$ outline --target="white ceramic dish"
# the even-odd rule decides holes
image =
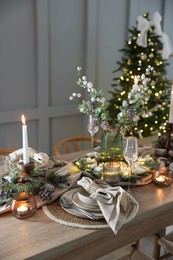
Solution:
[[[85,204],[93,206],[98,206],[97,201],[93,199],[92,199],[89,197],[90,195],[83,187],[79,186],[78,190],[78,194],[77,192],[79,200]]]
[[[81,201],[80,200],[78,196],[78,192],[77,191],[75,192],[74,193],[72,197],[72,200],[74,204],[83,209],[86,209],[93,212],[100,212],[100,209],[98,205],[96,206],[89,205],[85,203],[84,203]]]
[[[62,196],[70,200],[71,202],[72,200],[72,198],[77,197],[77,188],[73,189],[72,189],[64,193]],[[64,208],[62,204],[61,205],[61,201],[60,203],[61,207],[67,212],[73,215],[84,218],[88,218],[84,216],[85,215],[80,214],[80,212],[72,208]],[[99,211],[89,210],[89,209],[85,207],[86,208],[82,208],[86,210],[87,210],[96,216],[100,219],[103,219],[104,218],[99,208]],[[76,194],[75,196],[73,195]]]

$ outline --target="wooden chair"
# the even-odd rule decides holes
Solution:
[[[173,232],[170,233],[166,235],[162,236],[160,234],[156,234],[155,237],[155,244],[154,259],[159,260],[164,259],[168,259],[168,257],[173,256]],[[165,251],[165,253],[161,255],[161,249],[162,247]]]
[[[15,151],[16,150],[11,148],[7,148],[5,149],[0,149],[0,155],[7,155]]]
[[[71,138],[67,138],[62,140],[55,145],[54,150],[55,155],[58,156],[61,154],[69,153],[72,152],[76,152],[82,150],[91,148],[91,138],[89,137],[73,137]],[[94,139],[94,146],[98,145],[100,144],[100,140],[95,138]]]
[[[118,260],[154,260],[154,258],[153,258],[147,254],[145,254],[139,249],[138,249],[136,244],[132,244],[131,247],[131,252],[118,258],[119,259],[115,258]]]

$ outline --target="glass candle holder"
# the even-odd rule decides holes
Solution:
[[[108,163],[104,163],[103,168],[103,178],[105,182],[111,185],[116,184],[118,181],[119,183],[120,177],[120,163],[116,162],[106,162]]]
[[[11,212],[13,216],[19,219],[29,218],[31,216],[35,213],[37,209],[36,202],[34,197],[31,193],[25,192],[21,192],[13,196],[13,198],[11,206]]]
[[[172,171],[167,167],[160,167],[156,169],[155,170],[153,174],[153,183],[159,186],[166,187],[172,184]]]

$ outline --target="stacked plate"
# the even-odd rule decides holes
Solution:
[[[73,189],[72,189],[63,194],[62,197],[64,197],[74,204],[76,206],[74,207],[70,207],[68,208],[63,206],[62,202],[61,204],[61,198],[60,201],[61,207],[66,211],[71,214],[81,217],[85,217],[82,213],[81,215],[80,209],[82,209],[93,214],[99,219],[100,219],[104,218],[102,213],[96,201],[96,200],[91,199],[89,198],[89,194],[81,187]]]

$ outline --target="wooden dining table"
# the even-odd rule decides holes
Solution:
[[[135,218],[121,227],[116,236],[110,228],[90,230],[92,229],[83,229],[60,224],[48,217],[40,207],[33,216],[27,219],[20,220],[13,217],[10,212],[0,215],[0,259],[3,260],[40,259],[64,259],[80,259],[85,260],[96,259],[139,239],[148,235],[153,234],[166,227],[173,224],[173,185],[166,187],[159,187],[152,183],[142,186],[133,188],[135,191],[135,197],[139,204],[139,210]],[[83,154],[81,152],[64,155],[59,158],[66,161],[70,161]]]

